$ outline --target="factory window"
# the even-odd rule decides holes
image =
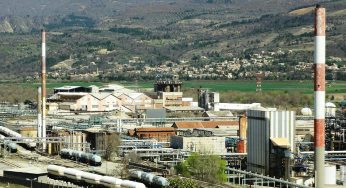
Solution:
[[[98,105],[92,105],[92,108],[98,108]]]

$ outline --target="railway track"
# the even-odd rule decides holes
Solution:
[[[9,166],[17,168],[21,168],[23,166],[21,166],[6,159],[2,158],[0,158],[0,163],[3,163]]]

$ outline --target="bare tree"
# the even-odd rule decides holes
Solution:
[[[120,137],[118,133],[112,132],[107,132],[106,139],[105,138],[106,143],[105,152],[104,158],[109,161],[113,159],[111,158],[116,154],[118,150],[118,145],[119,147],[121,140],[120,142]]]

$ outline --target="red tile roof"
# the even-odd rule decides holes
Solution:
[[[196,128],[216,128],[222,126],[239,126],[239,121],[197,121],[193,122],[175,122],[172,126],[172,127],[181,129]]]

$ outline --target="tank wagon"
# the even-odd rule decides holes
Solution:
[[[101,157],[97,155],[92,153],[88,153],[80,151],[68,149],[62,149],[60,152],[60,154],[61,158],[73,160],[85,163],[87,163],[93,166],[100,166],[102,163],[102,159]]]
[[[160,187],[165,187],[169,185],[169,183],[167,179],[163,177],[154,175],[155,174],[145,172],[140,170],[131,170],[130,173],[130,177],[137,180],[141,182],[143,182],[151,186]]]
[[[142,183],[134,182],[136,181],[124,180],[108,176],[103,176],[96,174],[91,173],[82,171],[76,169],[63,167],[62,166],[52,165],[48,165],[47,169],[49,176],[52,176],[60,178],[66,178],[71,179],[77,181],[81,181],[86,183],[95,185],[97,187],[108,187],[113,188],[117,187],[138,188],[145,188],[145,185]]]
[[[0,132],[5,134],[6,135],[10,137],[20,138],[24,143],[22,144],[26,147],[31,150],[34,150],[35,146],[36,148],[36,143],[31,140],[33,139],[27,138],[22,139],[22,135],[14,131],[12,131],[12,130],[2,126],[0,126]]]
[[[5,136],[1,135],[0,134],[0,139],[3,140],[4,144],[3,144],[6,149],[10,152],[13,153],[17,152],[17,146],[16,144],[11,142],[7,140],[5,142],[4,138],[5,140]]]

